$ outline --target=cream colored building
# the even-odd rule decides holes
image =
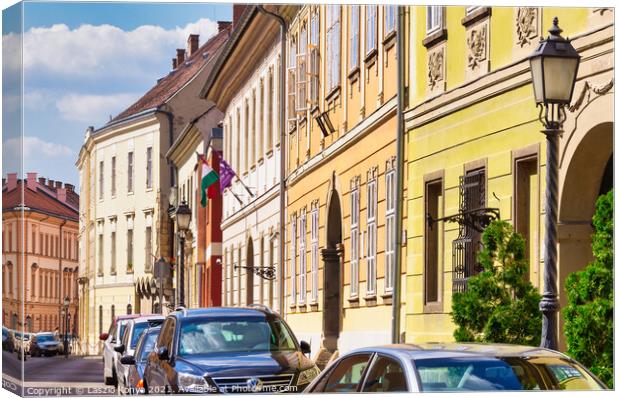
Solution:
[[[97,353],[100,349],[99,334],[107,330],[115,316],[128,313],[148,313],[159,311],[157,288],[152,277],[154,260],[163,257],[169,261],[174,258],[172,225],[168,212],[169,207],[177,204],[170,190],[175,183],[174,170],[165,158],[165,154],[187,123],[204,113],[210,106],[203,101],[197,101],[197,97],[219,49],[229,36],[230,23],[219,23],[219,32],[201,47],[197,35],[190,35],[186,49],[177,50],[177,56],[173,61],[173,70],[135,103],[97,131],[89,127],[76,164],[80,173],[81,194],[84,198],[80,210],[80,264],[81,300],[80,317],[87,340],[83,342],[88,353]],[[172,284],[169,280],[164,288],[165,304],[174,304]]]

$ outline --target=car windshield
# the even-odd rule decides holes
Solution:
[[[422,391],[477,391],[500,390],[528,390],[557,389],[578,390],[601,389],[600,385],[580,367],[564,359],[554,357],[518,358],[462,357],[464,358],[436,358],[415,360],[414,364],[419,375]]]
[[[263,317],[246,317],[242,318],[210,318],[190,319],[183,322],[180,334],[179,355],[201,355],[234,352],[258,352],[281,351],[293,351],[297,349],[295,341],[288,329],[281,320],[275,320],[269,321]]]
[[[148,332],[143,338],[137,354],[139,362],[146,362],[149,353],[153,350],[154,346],[159,334],[157,330],[154,332]]]
[[[37,341],[40,342],[47,342],[54,341],[56,340],[53,335],[49,334],[51,335],[38,335],[37,337]]]
[[[134,324],[132,335],[131,337],[130,348],[135,348],[141,335],[149,326],[148,322],[141,322],[143,323],[138,323]]]

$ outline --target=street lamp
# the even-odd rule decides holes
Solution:
[[[179,306],[184,307],[184,256],[185,234],[189,227],[191,219],[191,211],[184,199],[176,209],[176,220],[179,233],[180,256],[179,279]]]
[[[65,324],[63,340],[64,342],[64,349],[65,357],[68,357],[68,344],[67,335],[69,327],[68,323],[69,321],[69,308],[70,300],[68,296],[66,296],[63,303],[64,305],[63,312],[65,319]]]
[[[557,319],[559,306],[557,283],[557,231],[558,209],[559,139],[566,116],[564,108],[570,103],[576,80],[580,57],[568,39],[561,37],[562,30],[558,25],[558,18],[555,17],[547,38],[542,40],[529,58],[530,62],[535,102],[540,109],[539,119],[545,128],[540,132],[546,135],[546,181],[545,198],[544,279],[543,295],[539,307],[543,315],[541,342],[541,347],[558,350]]]

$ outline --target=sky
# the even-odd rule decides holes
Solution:
[[[217,32],[217,20],[232,20],[232,6],[224,3],[123,3],[113,2],[103,3],[67,1],[61,2],[26,1],[23,5],[23,36],[21,27],[19,5],[3,10],[2,42],[3,46],[3,92],[2,114],[3,176],[12,171],[36,172],[41,176],[70,183],[79,186],[79,177],[75,163],[84,140],[84,132],[88,126],[101,127],[112,117],[127,108],[171,70],[171,60],[176,54],[175,48],[185,48],[188,34],[199,33],[201,44]],[[23,126],[21,120],[21,99],[23,99]],[[23,162],[20,166],[20,155],[23,151]],[[23,82],[23,98],[20,89]]]

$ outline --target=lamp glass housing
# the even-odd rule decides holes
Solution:
[[[189,229],[189,225],[191,220],[191,211],[184,200],[177,209],[176,214],[177,226],[180,231],[185,231]]]

